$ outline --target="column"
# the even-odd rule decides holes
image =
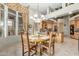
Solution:
[[[7,37],[8,35],[8,8],[5,4],[4,6],[4,37]]]
[[[69,20],[69,16],[65,16],[67,17],[64,17],[64,25],[65,23],[64,30],[64,35],[66,36],[70,36],[70,29]]]
[[[70,14],[68,17],[68,35],[70,38],[70,20],[69,22],[70,18]]]
[[[47,15],[50,13],[49,6],[47,9]]]
[[[18,11],[16,11],[16,27],[15,32],[17,36],[18,34]]]
[[[62,3],[62,8],[65,8],[66,7],[66,3]]]
[[[70,36],[70,29],[69,20],[70,16],[68,14],[67,19],[67,35]]]

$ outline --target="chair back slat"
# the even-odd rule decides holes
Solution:
[[[55,37],[56,33],[54,32],[50,32],[49,36],[50,34],[49,45],[49,55],[51,55],[51,47],[53,47],[53,55],[54,53],[54,49]]]
[[[49,45],[51,46],[55,41],[55,36],[56,36],[55,32],[50,32],[50,36]]]
[[[31,50],[30,49],[30,47],[28,34],[29,33],[23,32],[21,33],[22,45],[23,52]]]

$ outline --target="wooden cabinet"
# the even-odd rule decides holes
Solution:
[[[77,20],[76,21],[76,28],[79,28],[79,19]]]
[[[50,29],[54,30],[54,27],[57,26],[57,23],[53,21],[49,20],[44,20],[46,21],[43,21],[39,24],[41,24],[40,27],[42,29]]]
[[[59,23],[58,21],[58,32],[64,32],[64,24],[63,23]]]
[[[62,31],[61,33],[57,33],[56,36],[56,42],[61,43],[65,42],[64,41],[64,33]]]
[[[57,24],[58,28],[58,32],[64,32],[64,21],[63,20],[65,19],[58,19]]]
[[[75,18],[74,20],[70,21],[70,26],[73,25],[74,27],[74,31],[73,29],[74,33],[73,35],[71,34],[70,33],[71,38],[78,39],[78,33],[76,32],[75,31],[76,28],[79,28],[79,17]],[[70,29],[70,31],[71,31],[71,30]]]
[[[57,42],[62,43],[64,40],[64,24],[63,19],[58,19],[57,24],[58,29],[57,27],[58,30],[57,37]]]
[[[63,32],[64,30],[63,28],[64,27],[64,24],[63,23],[57,23],[58,22],[50,21],[50,20],[49,21],[43,21],[40,23],[41,25],[40,26],[42,29],[44,29],[46,28],[49,29],[50,27],[52,29],[55,31],[55,30],[57,31],[59,28],[60,32],[58,32],[56,33],[56,42],[62,43],[64,41],[64,33]],[[59,27],[57,25],[59,25]],[[57,28],[55,29],[55,28]],[[57,30],[56,30],[57,29]]]
[[[47,23],[45,21],[41,21],[40,24],[40,29],[42,29],[42,30],[46,28],[47,28]]]

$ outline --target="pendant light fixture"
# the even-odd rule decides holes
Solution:
[[[30,17],[31,20],[32,18],[35,22],[39,23],[40,21],[45,19],[45,16],[40,13],[39,8],[40,7],[38,2],[37,7],[37,13]]]

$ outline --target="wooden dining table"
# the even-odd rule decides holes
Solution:
[[[41,50],[41,46],[42,42],[43,42],[49,39],[49,36],[47,35],[37,34],[39,35],[29,35],[29,38],[31,42],[37,43],[37,55],[42,55]]]

